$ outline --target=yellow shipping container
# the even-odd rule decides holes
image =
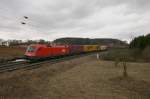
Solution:
[[[99,49],[99,45],[84,45],[83,48],[84,52],[85,52],[98,51]]]

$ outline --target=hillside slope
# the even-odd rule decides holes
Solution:
[[[79,44],[83,45],[88,44],[96,44],[109,45],[120,46],[124,46],[128,44],[123,41],[117,39],[107,38],[98,38],[94,39],[86,38],[71,38],[67,37],[69,38],[60,38],[53,41],[53,43],[64,44]]]

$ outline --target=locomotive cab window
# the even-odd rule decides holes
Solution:
[[[27,48],[27,52],[33,52],[37,49],[33,46],[30,46]]]

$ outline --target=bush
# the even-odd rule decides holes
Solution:
[[[134,58],[132,59],[137,60],[141,55],[141,50],[137,48],[135,49],[131,49],[130,51],[130,55]]]
[[[117,61],[121,61],[122,57],[126,57],[126,61],[133,61],[133,57],[131,56],[130,51],[129,49],[111,49],[113,50],[109,50],[106,55],[102,55],[105,56],[101,59],[108,60],[116,61],[117,59]]]
[[[142,52],[142,58],[145,60],[150,62],[150,46],[146,47]]]

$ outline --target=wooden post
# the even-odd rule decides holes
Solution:
[[[123,62],[123,66],[124,70],[123,68],[124,72],[123,70],[123,76],[125,77],[129,76],[127,74],[127,69],[126,62]]]
[[[123,57],[123,76],[126,77],[128,76],[127,72],[127,68],[126,59],[127,58]]]

